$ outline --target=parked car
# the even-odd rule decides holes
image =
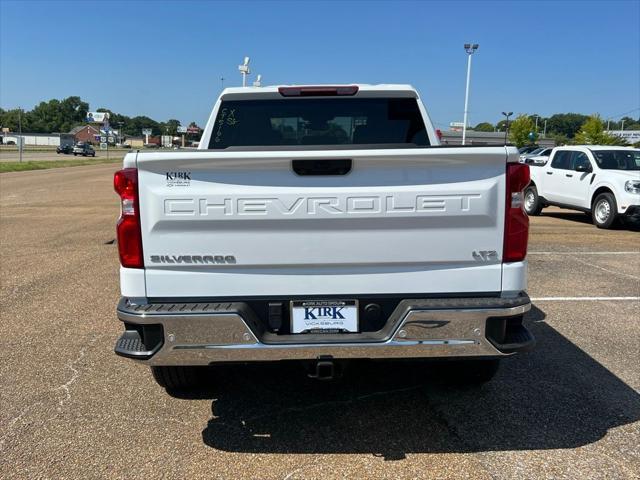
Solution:
[[[535,157],[539,157],[543,157],[543,160],[547,161],[550,154],[554,147],[541,147],[524,154],[520,154],[520,163],[528,163],[526,160]],[[539,163],[540,159],[538,158],[538,161],[535,163]]]
[[[544,166],[531,168],[531,182],[525,191],[524,206],[528,215],[537,215],[546,207],[550,205],[583,211],[590,215],[594,224],[600,228],[611,228],[619,217],[640,217],[640,149],[625,147],[603,146],[572,146],[555,148],[548,163]]]
[[[289,86],[225,89],[217,101],[197,151],[131,152],[124,157],[123,168],[115,173],[114,186],[121,199],[121,216],[116,226],[120,261],[121,299],[116,310],[124,331],[115,346],[115,353],[150,366],[156,382],[168,389],[196,387],[201,368],[221,362],[303,361],[312,377],[327,380],[349,359],[447,358],[439,365],[460,381],[478,384],[489,380],[496,372],[500,360],[533,348],[535,341],[522,319],[532,305],[526,293],[528,219],[522,207],[523,192],[529,181],[529,165],[519,164],[517,148],[500,146],[470,146],[464,150],[432,148],[441,144],[415,88],[407,85],[348,85],[340,86]]]
[[[525,157],[524,162],[531,165],[542,165],[546,164],[553,149],[552,147],[543,150],[534,156]]]
[[[73,145],[67,144],[63,145],[56,146],[56,150],[57,154],[69,154],[73,153]]]
[[[79,155],[86,156],[90,156],[95,157],[95,151],[92,145],[91,145],[87,143],[80,143],[73,147],[73,155],[75,156]]]
[[[518,149],[519,153],[522,155],[528,154],[529,153],[540,148],[538,145],[531,145],[529,146],[525,146]]]

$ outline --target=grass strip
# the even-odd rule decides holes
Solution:
[[[59,160],[43,161],[6,162],[0,162],[0,173],[14,172],[58,168],[65,167],[82,166],[112,163],[122,163],[122,158],[111,159],[103,158],[84,158],[82,159]]]

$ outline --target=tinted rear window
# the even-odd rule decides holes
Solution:
[[[211,137],[209,149],[223,149],[231,147],[270,146],[297,146],[346,145],[366,146],[377,145],[396,145],[400,147],[429,147],[429,141],[416,100],[411,98],[323,98],[319,99],[291,99],[223,101],[219,110]]]

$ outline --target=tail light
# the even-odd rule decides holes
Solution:
[[[281,95],[285,97],[317,96],[353,96],[358,92],[359,87],[355,85],[349,86],[316,86],[294,87],[279,87],[278,90]]]
[[[524,190],[530,181],[529,165],[517,163],[508,163],[506,173],[506,188],[507,196],[506,201],[505,224],[503,256],[503,262],[513,262],[522,261],[526,257],[528,240],[529,220],[524,210]]]
[[[144,268],[142,245],[142,237],[139,210],[138,187],[138,172],[136,168],[126,168],[116,172],[114,176],[114,188],[121,199],[121,214],[117,224],[117,237],[120,260],[122,266],[129,268]]]

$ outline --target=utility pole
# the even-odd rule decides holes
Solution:
[[[466,133],[468,118],[468,103],[470,82],[471,66],[471,58],[473,53],[478,49],[479,45],[477,44],[464,44],[465,51],[468,55],[467,70],[466,82],[465,97],[464,116],[463,121],[463,126],[462,145],[465,145],[466,141]]]
[[[18,120],[19,124],[19,162],[22,163],[23,147],[22,127],[21,120],[21,107],[19,107],[18,112],[18,116],[19,116]]]
[[[122,130],[124,123],[123,121],[119,121],[118,123],[119,129],[119,142],[122,147],[122,145],[123,134]]]
[[[623,118],[621,121],[621,132],[625,131],[624,130],[624,124],[625,120]]]
[[[506,146],[507,142],[509,127],[509,117],[514,113],[512,112],[502,112],[502,114],[506,117],[505,134],[504,144],[505,144]]]
[[[547,120],[545,120],[544,125],[543,139],[544,138],[546,138],[547,124]]]

